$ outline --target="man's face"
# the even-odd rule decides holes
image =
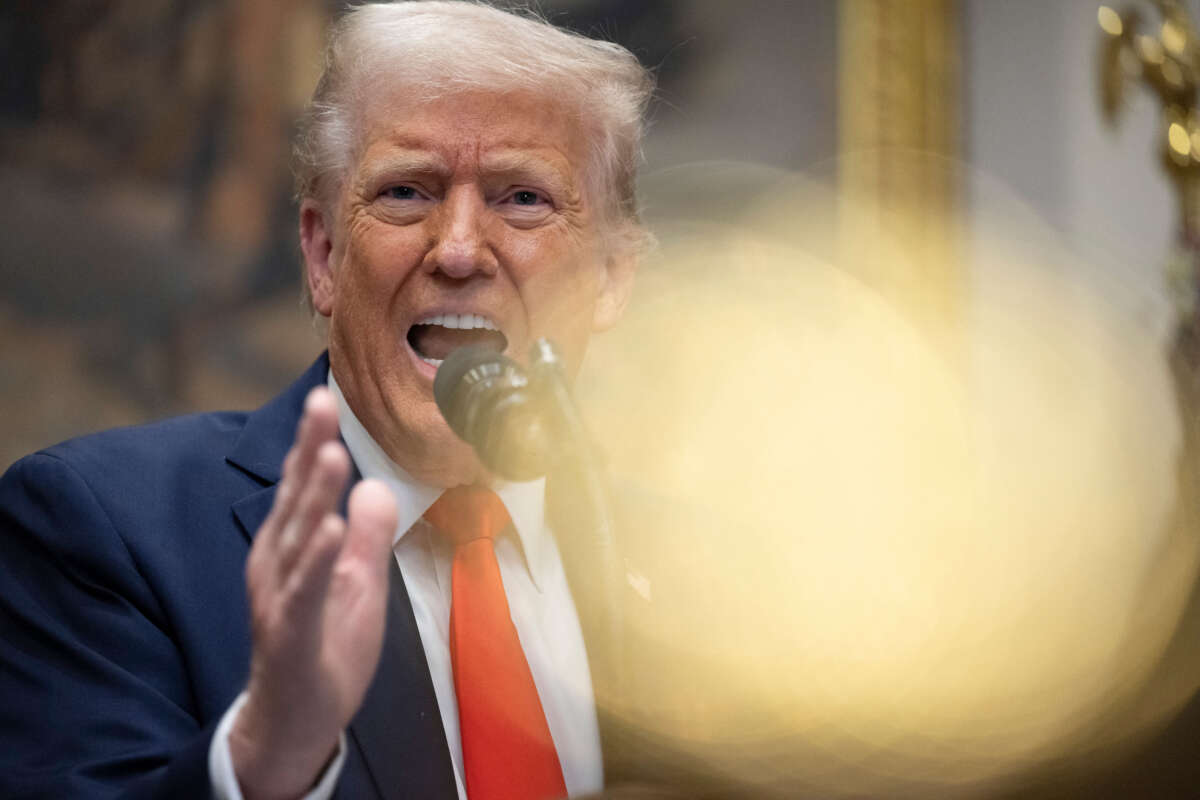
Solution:
[[[329,319],[331,368],[353,411],[394,460],[420,481],[447,486],[487,479],[473,452],[448,429],[433,400],[432,385],[438,362],[459,345],[482,342],[522,361],[536,337],[548,337],[560,347],[571,370],[577,368],[591,330],[614,323],[627,296],[633,265],[618,262],[603,252],[595,201],[585,186],[585,138],[577,120],[552,101],[526,94],[473,92],[449,95],[429,104],[398,101],[376,104],[367,111],[361,156],[345,177],[332,208],[306,201],[301,210],[301,232],[314,306]]]

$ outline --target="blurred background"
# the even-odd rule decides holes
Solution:
[[[5,226],[0,248],[0,385],[5,413],[0,421],[0,459],[6,463],[37,447],[89,430],[190,409],[250,405],[270,395],[321,347],[299,305],[299,268],[287,162],[292,122],[315,82],[324,30],[340,3],[309,0],[8,0],[0,10],[0,200]],[[890,148],[941,153],[1004,183],[1072,248],[1127,278],[1150,324],[1164,324],[1162,264],[1172,245],[1178,214],[1166,174],[1157,167],[1160,112],[1150,93],[1130,92],[1131,108],[1117,128],[1105,125],[1098,99],[1100,33],[1096,2],[949,0],[902,3],[762,0],[738,7],[716,0],[559,0],[539,6],[554,21],[625,43],[658,73],[660,86],[646,150],[648,174],[698,162],[729,160],[835,176],[838,155]],[[843,182],[917,194],[933,204],[972,204],[972,183],[960,178],[932,186],[921,176],[886,175],[866,162],[841,174]],[[958,304],[972,279],[965,264],[927,268],[945,273],[870,277],[883,286],[937,285],[935,303]],[[649,197],[651,222],[673,209]],[[747,188],[712,186],[706,201]]]
[[[689,757],[715,764],[737,792],[811,796],[1190,797],[1200,793],[1196,588],[1195,477],[1182,455],[1191,441],[1196,280],[1197,40],[1189,23],[1200,4],[1145,1],[1105,10],[1094,0],[656,0],[544,0],[537,7],[554,22],[625,44],[658,74],[642,182],[646,215],[662,245],[644,269],[627,325],[597,343],[579,390],[617,483],[646,498],[635,517],[666,505],[702,543],[720,543],[745,515],[704,501],[723,492],[754,498],[755,535],[739,575],[754,595],[713,591],[731,576],[725,549],[693,560],[661,597],[683,597],[672,629],[640,632],[687,654],[691,673],[646,680],[644,707],[676,694],[645,723]],[[303,307],[288,154],[293,122],[317,79],[324,31],[343,4],[317,0],[6,0],[0,21],[0,462],[77,434],[193,410],[253,407],[282,389],[322,350],[321,334]],[[810,538],[795,536],[772,503],[801,487]],[[700,644],[715,626],[738,632],[736,651]],[[773,628],[728,611],[755,607]],[[726,384],[693,367],[715,361]],[[680,358],[680,330],[694,348]]]

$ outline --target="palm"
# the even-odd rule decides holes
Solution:
[[[321,388],[310,395],[271,510],[256,537],[245,569],[254,641],[248,697],[231,734],[231,746],[240,783],[282,794],[304,789],[328,759],[339,734],[357,711],[377,665],[384,628],[390,546],[396,521],[395,503],[388,489],[375,481],[362,481],[350,495],[347,520],[336,513],[349,472],[349,458],[337,437],[337,412],[329,393]]]

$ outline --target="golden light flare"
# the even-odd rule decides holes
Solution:
[[[960,243],[971,288],[957,323],[930,326],[856,278],[862,267],[844,264],[831,209],[855,212],[827,186],[789,174],[705,165],[652,177],[647,185],[662,249],[643,271],[626,321],[596,341],[576,391],[628,505],[629,535],[667,551],[673,569],[653,574],[656,613],[628,620],[637,639],[676,656],[676,667],[618,712],[735,784],[786,797],[800,785],[820,796],[971,796],[1050,761],[1129,743],[1196,689],[1197,678],[1155,694],[1147,680],[1174,631],[1197,570],[1197,539],[1169,531],[1180,429],[1159,337],[1129,309],[1127,289],[1066,251],[1033,214],[985,179],[963,173],[989,200],[970,220],[944,220],[939,233]],[[853,231],[879,269],[907,269],[914,252],[885,217]],[[758,189],[739,191],[726,178],[754,174]],[[958,342],[934,341],[930,332],[941,330]]]
[[[1163,63],[1165,57],[1162,46],[1158,40],[1146,35],[1141,35],[1136,38],[1136,45],[1141,56],[1148,63],[1159,65]]]
[[[1200,128],[1193,127],[1189,135],[1190,147],[1191,152],[1195,154],[1200,154]]]
[[[1172,122],[1168,127],[1168,142],[1170,149],[1181,156],[1189,156],[1191,147],[1191,140],[1186,128],[1181,122]]]
[[[1123,24],[1119,15],[1111,8],[1107,6],[1100,6],[1097,13],[1098,22],[1103,31],[1109,35],[1115,37],[1121,36],[1123,32]]]
[[[1176,56],[1182,56],[1186,47],[1187,39],[1186,33],[1181,27],[1171,20],[1167,20],[1162,24],[1161,31],[1161,38],[1164,46],[1169,53]]]
[[[1173,61],[1166,61],[1161,68],[1163,78],[1171,87],[1179,88],[1183,86],[1184,80],[1183,72],[1177,63]]]

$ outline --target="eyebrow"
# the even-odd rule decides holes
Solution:
[[[419,150],[405,150],[390,152],[371,160],[361,177],[363,182],[369,183],[387,174],[424,175],[433,175],[444,176],[450,174],[450,169],[447,163],[434,152]]]
[[[482,172],[498,175],[530,176],[537,182],[548,182],[567,190],[578,189],[569,171],[565,171],[556,163],[560,158],[548,158],[537,154],[537,151],[515,150],[502,150],[484,155],[481,165]],[[556,155],[557,151],[547,151]]]

